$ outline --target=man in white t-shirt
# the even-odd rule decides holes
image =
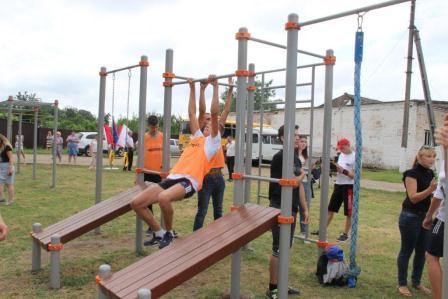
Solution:
[[[328,215],[327,228],[334,217],[334,213],[338,213],[338,212],[343,202],[344,204],[344,214],[346,217],[344,232],[336,239],[340,242],[345,242],[348,238],[348,234],[350,230],[351,226],[352,205],[353,197],[354,171],[355,161],[355,155],[350,146],[350,140],[343,138],[337,142],[337,148],[340,152],[340,154],[336,165],[337,169],[337,176],[333,191],[328,208]]]

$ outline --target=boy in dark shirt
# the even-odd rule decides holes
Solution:
[[[296,124],[295,129],[295,143],[294,166],[294,174],[299,183],[299,187],[293,189],[292,196],[292,215],[295,220],[291,227],[290,245],[292,246],[293,237],[296,224],[296,218],[299,207],[299,202],[303,209],[304,213],[304,224],[308,224],[309,220],[308,211],[304,189],[301,183],[305,175],[301,168],[302,168],[300,160],[296,151],[298,147],[300,139],[299,128]],[[267,298],[278,298],[278,292],[277,288],[278,278],[278,267],[279,247],[280,225],[276,224],[272,229],[273,242],[269,268],[270,276],[269,288],[266,293]],[[277,183],[269,183],[269,195],[270,207],[281,208],[281,186]],[[270,168],[271,178],[282,178],[283,149],[274,155]],[[284,126],[281,126],[278,131],[278,135],[283,144],[284,138]],[[299,290],[288,287],[288,294],[299,294]]]

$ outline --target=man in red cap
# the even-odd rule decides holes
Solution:
[[[344,214],[346,217],[344,232],[336,239],[340,242],[344,242],[347,241],[351,225],[351,221],[354,177],[355,155],[350,146],[350,141],[344,137],[337,142],[337,148],[340,153],[336,166],[337,168],[337,176],[333,191],[328,208],[328,215],[327,228],[334,217],[334,213],[338,213],[338,212],[343,202],[344,204]]]

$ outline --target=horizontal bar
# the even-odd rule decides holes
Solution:
[[[259,75],[263,74],[279,72],[286,71],[286,68],[280,68],[278,69],[269,70],[263,71],[259,71],[254,74]],[[321,66],[326,65],[323,63],[316,63],[314,64],[310,64],[298,66],[297,69],[300,69],[312,67]]]
[[[216,76],[216,79],[220,79],[234,77],[235,75],[235,73],[231,73],[233,74],[229,74]],[[188,83],[188,81],[180,81],[178,82],[173,82],[172,86],[173,85],[189,84]],[[197,82],[204,81],[209,79],[207,76],[206,78],[194,79],[193,78],[193,82]]]
[[[232,85],[225,83],[218,83],[218,85],[229,87],[236,87],[236,85]]]
[[[117,69],[116,69],[106,72],[106,74],[110,74],[118,72],[125,70],[131,69],[133,68],[140,67],[140,65],[138,64],[136,65],[132,65],[130,66]]]
[[[35,102],[25,101],[17,100],[13,100],[12,103],[12,105],[22,107],[37,107],[48,106],[52,106],[55,104],[53,103]],[[0,107],[8,107],[9,105],[8,99],[4,101],[0,102]]]
[[[301,236],[297,235],[293,235],[295,236],[293,237],[304,241],[308,241],[314,243],[318,243],[319,241],[320,240],[311,239]]]
[[[281,180],[279,179],[278,179],[267,177],[253,175],[249,175],[245,174],[242,176],[246,179],[252,179],[260,181],[265,181],[270,182],[277,183]]]
[[[373,10],[381,8],[406,2],[410,1],[412,0],[391,0],[393,1],[389,1],[356,9],[324,17],[312,20],[299,23],[300,28],[301,27],[306,26],[323,22],[351,15],[358,14],[363,12],[367,12]]]
[[[265,90],[270,89],[279,89],[287,87],[284,85],[278,85],[280,86],[274,86],[266,87],[262,88]],[[313,84],[310,82],[306,83],[299,83],[295,85],[298,87],[306,86],[310,86]]]
[[[277,102],[266,102],[262,104],[265,105],[271,105],[282,104],[286,104],[286,102],[284,101],[279,101]],[[301,103],[309,103],[312,101],[310,100],[296,100],[296,104]]]
[[[287,49],[287,47],[283,45],[275,43],[260,39],[252,37],[251,36],[249,40],[260,43],[265,44],[276,47],[284,49]],[[298,49],[297,52],[303,54],[315,57],[324,59],[325,57],[325,56],[302,50]]]
[[[265,195],[259,195],[259,197],[264,198],[270,199],[269,198],[269,196]]]

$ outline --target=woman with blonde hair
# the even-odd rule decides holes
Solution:
[[[408,268],[409,260],[414,251],[414,255],[412,277],[412,287],[429,295],[431,291],[421,284],[421,278],[425,262],[425,252],[428,246],[430,238],[430,233],[422,225],[431,203],[432,194],[436,190],[437,184],[434,173],[432,169],[435,161],[436,153],[434,147],[423,146],[419,149],[412,168],[403,173],[403,179],[406,190],[406,197],[402,204],[402,210],[399,217],[399,228],[401,236],[401,247],[397,258],[398,276],[398,289],[400,294],[407,297],[413,296],[407,285]]]
[[[13,156],[12,147],[8,139],[4,135],[0,134],[0,203],[6,203],[7,205],[13,203],[14,199],[14,189],[13,185],[14,179],[14,163]],[[3,185],[6,184],[8,189],[9,201],[6,201],[3,197]]]

